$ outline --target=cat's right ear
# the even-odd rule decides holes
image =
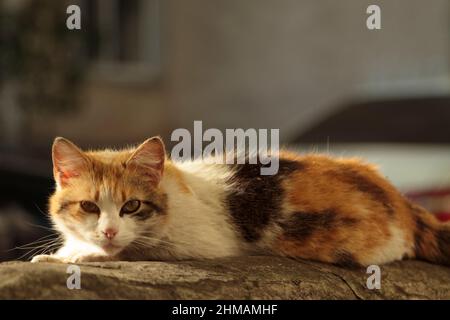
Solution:
[[[164,169],[165,157],[165,148],[161,138],[157,137],[152,138],[148,139],[137,148],[126,162],[126,167],[132,170],[140,171],[143,177],[147,178],[148,182],[154,186],[158,185],[160,181],[163,174]]]
[[[82,171],[86,169],[88,164],[88,160],[81,150],[74,144],[68,140],[61,137],[57,137],[54,141],[52,148],[53,171],[55,180],[60,187],[66,186],[71,178],[76,177],[80,175]]]

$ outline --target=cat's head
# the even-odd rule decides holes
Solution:
[[[56,138],[53,145],[52,152],[54,177],[56,182],[56,190],[50,199],[50,211],[52,220],[56,228],[67,238],[75,240],[111,255],[116,254],[132,243],[136,245],[151,239],[152,231],[156,231],[164,223],[166,206],[166,196],[160,187],[165,161],[165,150],[164,145],[160,138],[156,137],[147,140],[138,147],[119,151],[108,150],[84,152],[71,142],[63,138]]]

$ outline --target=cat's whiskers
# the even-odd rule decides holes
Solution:
[[[133,244],[139,245],[141,248],[150,249],[155,249],[164,247],[167,249],[174,249],[175,247],[175,245],[171,243],[168,242],[163,244],[155,242],[151,242],[140,239],[139,241],[138,239],[133,242]]]
[[[36,256],[39,255],[40,255],[47,251],[51,251],[51,250],[55,244],[51,245],[49,245],[44,247],[36,248],[32,254],[30,250],[30,254],[29,258],[31,259]]]
[[[38,245],[35,248],[29,247],[32,248],[17,259],[21,260],[19,259],[34,257],[34,256],[46,251],[48,252],[53,250],[59,246],[62,245],[62,241],[63,240],[58,237],[57,239],[48,239],[48,241]]]
[[[39,254],[47,254],[58,248],[61,244],[62,243],[55,243],[50,245],[41,253]]]
[[[48,223],[51,225],[53,225],[53,223],[46,212],[44,212],[35,202],[34,204],[35,206],[40,213],[42,213],[43,216],[47,222]],[[34,224],[29,221],[25,221],[25,223],[31,226],[54,232],[54,229],[41,225]]]
[[[8,250],[7,252],[14,251],[12,250],[28,249],[27,247],[47,241],[52,240],[54,239],[47,239],[53,236],[58,236],[54,234],[50,234],[40,238],[32,242],[19,246],[13,248]]]
[[[160,245],[161,244],[171,246],[175,246],[178,244],[171,241],[162,240],[162,239],[145,236],[139,236],[137,239],[141,240],[145,242],[146,243],[148,243],[144,241],[147,241],[151,242],[156,245]]]
[[[146,255],[147,250],[150,250],[150,252],[154,252],[163,249],[164,253],[172,256],[175,254],[176,250],[175,246],[161,247],[160,245],[156,244],[152,244],[144,242],[134,242],[131,247],[135,252],[145,258],[148,257],[148,252]]]
[[[62,244],[62,240],[58,239],[51,239],[49,241],[38,245],[33,248],[34,247],[30,247],[32,250],[29,252],[36,250],[45,249],[51,246],[58,245]]]

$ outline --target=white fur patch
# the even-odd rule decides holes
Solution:
[[[238,235],[230,221],[224,205],[224,201],[226,185],[224,183],[231,173],[226,166],[202,163],[201,160],[177,164],[184,180],[189,187],[191,193],[182,192],[178,183],[170,178],[164,176],[161,185],[168,196],[168,220],[164,232],[164,236],[175,244],[176,251],[175,255],[181,258],[186,257],[213,258],[240,255],[242,250],[242,245]]]
[[[389,227],[390,236],[386,243],[385,243],[372,254],[369,261],[360,261],[364,264],[382,264],[390,262],[397,260],[401,260],[405,254],[411,252],[411,244],[406,239],[405,234],[403,230],[396,226],[391,224]]]

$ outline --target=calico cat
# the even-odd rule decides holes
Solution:
[[[52,151],[56,189],[50,200],[49,210],[54,226],[62,235],[65,244],[53,255],[36,255],[31,262],[54,261],[75,263],[89,261],[121,260],[188,259],[214,258],[252,254],[278,255],[319,261],[349,267],[354,267],[385,263],[406,258],[418,258],[436,263],[450,265],[450,225],[442,223],[424,209],[411,203],[371,166],[356,159],[336,159],[322,155],[301,155],[286,151],[280,152],[278,174],[270,176],[260,175],[261,164],[214,164],[199,160],[177,162],[167,159],[164,144],[160,138],[154,136],[137,147],[118,151],[109,150],[84,152],[68,140],[59,137],[55,140]]]

